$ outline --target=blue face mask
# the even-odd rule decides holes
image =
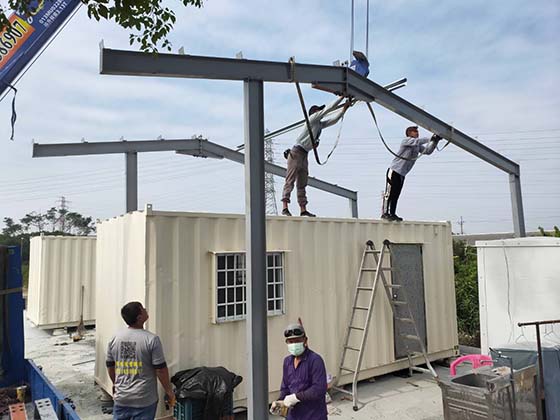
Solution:
[[[286,346],[288,346],[288,350],[290,354],[296,357],[300,356],[305,350],[304,343],[302,342],[298,342],[296,343],[290,343]]]

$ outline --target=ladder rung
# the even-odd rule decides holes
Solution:
[[[362,268],[361,271],[366,272],[373,272],[377,271],[377,268]]]
[[[371,254],[379,254],[383,251],[379,250],[367,250],[364,252]]]
[[[336,387],[333,387],[336,391],[341,392],[348,395],[353,396],[353,393],[350,391],[344,389],[340,387],[334,386]]]
[[[360,349],[349,346],[343,346],[347,349],[359,352],[361,351]]]
[[[352,308],[359,310],[364,310],[368,311],[369,309],[368,307],[356,306],[355,306]]]
[[[361,290],[368,291],[372,291],[373,289],[373,287],[370,287],[360,286],[356,289]]]
[[[417,335],[404,334],[400,334],[401,337],[411,340],[421,341],[420,337],[416,336]]]
[[[393,288],[395,289],[402,288],[402,285],[394,284],[385,284],[385,287],[388,288]]]
[[[406,305],[409,304],[405,301],[398,301],[394,300],[391,302],[395,305]]]
[[[355,373],[355,371],[351,369],[344,367],[340,367],[340,370],[347,371],[353,373]]]
[[[414,323],[414,320],[411,318],[402,318],[396,317],[395,319],[398,321],[402,322],[413,323]]]
[[[427,373],[431,374],[432,372],[428,369],[415,366],[413,366],[412,365],[411,370],[423,373]]]
[[[351,326],[349,326],[349,329],[352,329],[364,331],[365,329],[366,328]]]

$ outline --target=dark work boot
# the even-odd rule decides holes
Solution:
[[[302,212],[301,211],[300,216],[309,217],[316,217],[316,215],[311,213],[307,210]]]
[[[284,208],[282,211],[282,215],[287,216],[292,216],[292,215],[289,210],[288,208]]]

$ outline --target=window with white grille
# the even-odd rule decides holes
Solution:
[[[246,318],[246,262],[245,253],[221,253],[216,255],[216,322],[241,320]],[[268,252],[267,257],[267,303],[269,316],[284,314],[284,252]]]

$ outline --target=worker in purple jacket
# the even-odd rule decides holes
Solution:
[[[321,356],[309,349],[307,337],[302,324],[291,324],[285,329],[284,334],[290,355],[284,359],[283,368],[283,376],[279,400],[283,400],[283,404],[290,408],[287,420],[327,420],[327,412],[325,396],[327,388],[327,380],[325,364]]]

